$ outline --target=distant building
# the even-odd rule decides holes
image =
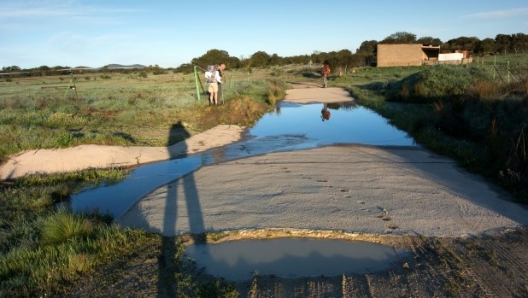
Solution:
[[[453,64],[470,63],[472,60],[467,51],[454,51],[457,53],[440,53],[440,46],[416,44],[377,44],[377,67],[404,66],[418,66],[426,64]]]

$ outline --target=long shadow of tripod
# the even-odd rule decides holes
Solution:
[[[175,272],[172,268],[175,268],[175,257],[178,252],[178,243],[176,243],[178,212],[178,202],[184,200],[188,211],[189,231],[191,236],[195,242],[205,243],[206,240],[204,236],[205,228],[203,216],[193,171],[168,185],[164,214],[160,255],[158,259],[159,270],[158,283],[158,293],[157,297],[178,297],[178,282]],[[180,121],[171,127],[168,138],[168,146],[178,140],[183,140],[189,137],[190,135]],[[171,153],[171,159],[178,158],[185,158],[188,154],[182,154]],[[177,197],[183,193],[183,198]]]

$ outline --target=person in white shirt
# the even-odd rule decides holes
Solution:
[[[214,65],[210,65],[205,73],[205,77],[209,85],[208,88],[209,94],[209,104],[212,105],[217,105],[218,103],[218,86],[219,82],[221,85],[221,78],[218,71],[216,66]]]

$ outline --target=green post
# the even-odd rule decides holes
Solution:
[[[200,101],[200,92],[198,83],[198,79],[197,68],[198,67],[194,66],[194,72],[196,88],[197,96],[198,101]]]

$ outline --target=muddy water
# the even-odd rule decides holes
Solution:
[[[360,144],[380,146],[416,146],[415,142],[406,133],[396,129],[382,117],[368,109],[356,105],[352,102],[323,105],[322,103],[301,105],[303,104],[282,103],[277,106],[275,111],[262,117],[254,127],[248,130],[243,140],[237,143],[189,157],[141,166],[134,170],[129,177],[118,183],[84,191],[80,193],[73,195],[71,203],[73,211],[97,210],[103,213],[107,212],[118,218],[131,207],[138,200],[157,188],[192,172],[205,165],[262,154],[281,151],[307,149],[334,144]],[[327,117],[323,117],[323,109],[328,111]]]
[[[272,275],[289,278],[315,276],[336,276],[353,273],[362,274],[386,269],[399,260],[399,256],[395,250],[391,247],[373,243],[358,241],[307,239],[286,238],[288,239],[256,240],[243,240],[210,245],[204,244],[198,244],[189,246],[186,251],[186,255],[195,261],[199,267],[204,267],[207,273],[230,280],[235,281],[250,279],[254,274],[265,275]]]

